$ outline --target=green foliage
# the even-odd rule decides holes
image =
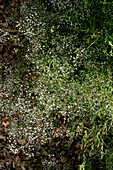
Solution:
[[[43,12],[44,6],[39,6],[38,2],[35,7],[28,8],[28,16],[24,16],[23,11],[22,14],[24,23],[21,29],[24,30],[26,36],[30,41],[29,49],[30,53],[29,61],[35,63],[36,67],[36,72],[39,73],[39,77],[35,79],[36,87],[31,91],[38,95],[37,101],[37,105],[33,113],[33,117],[42,119],[43,118],[45,122],[50,124],[57,129],[62,125],[66,127],[66,136],[68,139],[68,149],[70,149],[73,143],[79,140],[81,144],[81,151],[78,156],[78,160],[81,164],[79,167],[80,170],[101,168],[99,165],[107,169],[111,168],[111,164],[112,160],[110,148],[112,144],[112,128],[113,124],[112,93],[113,92],[112,85],[112,48],[113,36],[112,29],[113,23],[111,19],[113,16],[112,11],[113,3],[108,1],[103,1],[85,0],[81,1],[77,0],[73,0],[69,1],[66,1],[66,10],[59,9],[56,18],[54,7],[49,13],[47,8]],[[32,16],[36,18],[34,22]],[[31,18],[29,17],[29,13],[31,14]]]
[[[45,109],[47,113],[47,117],[51,118],[54,126],[58,126],[62,117],[64,122],[60,122],[65,124],[65,122],[69,130],[67,134],[70,138],[69,145],[71,145],[75,139],[80,139],[82,142],[83,163],[80,167],[80,169],[85,169],[85,165],[87,167],[88,160],[91,160],[91,165],[95,156],[97,162],[104,161],[105,151],[104,145],[106,145],[106,139],[111,140],[108,136],[112,134],[111,129],[113,120],[111,107],[112,95],[112,74],[111,76],[112,68],[112,32],[112,20],[111,22],[112,10],[113,4],[108,2],[94,1],[80,1],[71,1],[70,4],[65,13],[62,17],[62,22],[57,21],[55,25],[50,25],[49,34],[47,34],[50,42],[49,44],[49,50],[50,54],[46,55],[48,58],[41,59],[44,70],[43,69],[44,74],[43,78],[39,79],[39,82],[43,84],[46,89],[43,93],[44,99],[46,95],[46,100],[43,100],[44,104],[46,103]],[[112,158],[107,158],[105,157],[106,161]],[[101,167],[105,164],[100,163]],[[78,118],[79,122],[76,122]],[[85,119],[85,124],[83,119]],[[109,12],[106,11],[109,9]]]

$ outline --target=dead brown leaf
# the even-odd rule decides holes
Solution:
[[[20,157],[18,156],[16,156],[15,161],[14,159],[16,166],[20,166]]]
[[[17,139],[17,143],[20,145],[24,146],[26,143],[27,142],[23,139],[19,139],[18,141]]]
[[[42,155],[47,156],[48,154],[44,149],[40,149],[42,150],[40,151]]]
[[[2,121],[1,126],[6,128],[10,123],[9,121],[4,122],[6,121]]]
[[[2,140],[6,141],[6,137],[2,135],[0,135],[0,140]]]
[[[4,157],[9,156],[9,152],[4,148],[3,149],[3,155],[6,156]]]

